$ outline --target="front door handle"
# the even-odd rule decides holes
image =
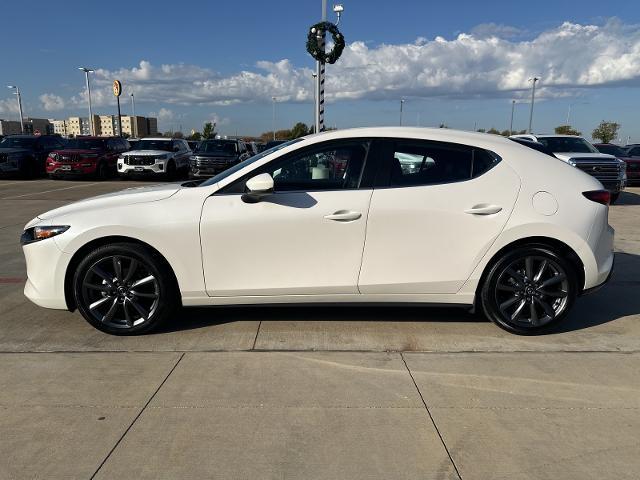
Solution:
[[[479,215],[490,215],[498,213],[502,210],[502,207],[495,205],[483,204],[474,205],[471,209],[465,210],[467,214]]]
[[[357,220],[363,215],[359,212],[344,210],[340,210],[333,213],[334,214],[325,215],[324,218],[330,220],[342,222],[347,222]]]

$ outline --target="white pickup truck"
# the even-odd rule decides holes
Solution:
[[[512,136],[511,138],[523,139],[540,143],[550,151],[558,158],[587,173],[599,180],[607,190],[611,191],[611,203],[615,202],[626,185],[626,169],[624,161],[618,159],[612,155],[601,153],[585,139],[579,136],[565,135],[545,135],[522,134]]]

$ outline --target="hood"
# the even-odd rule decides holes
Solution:
[[[0,153],[5,154],[27,153],[30,153],[31,151],[30,149],[22,148],[0,148]]]
[[[38,216],[39,219],[44,220],[65,216],[70,214],[92,210],[99,210],[105,208],[110,208],[146,202],[152,202],[165,199],[170,197],[182,188],[180,183],[171,183],[150,186],[130,188],[121,191],[89,198],[46,212]]]
[[[193,152],[192,156],[197,157],[226,157],[233,158],[231,157],[236,157],[239,155],[226,152]]]
[[[120,155],[132,156],[156,156],[175,153],[170,151],[162,150],[133,150],[125,152]]]
[[[599,153],[583,153],[561,152],[554,152],[554,155],[558,158],[564,161],[567,161],[571,159],[579,161],[583,159],[596,160],[604,162],[616,162],[617,160],[615,156],[607,154]]]
[[[103,155],[105,152],[104,150],[78,149],[62,149],[58,150],[55,150],[53,153],[64,155],[65,154],[72,154],[76,155],[91,154]]]

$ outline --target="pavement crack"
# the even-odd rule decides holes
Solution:
[[[259,323],[256,333],[251,350],[255,350],[256,345],[259,333],[261,328],[262,320],[260,320]]]
[[[402,352],[400,352],[400,356],[411,379],[422,402],[432,424],[435,429],[442,444],[454,469],[459,480],[463,480],[462,479],[461,475],[448,447],[445,442],[443,437],[433,417],[416,381],[406,361]]]
[[[97,468],[90,478],[90,480],[93,480],[110,457],[143,413],[147,408],[157,394],[180,363],[186,354],[183,352],[174,365],[162,381],[136,416],[117,441]]]

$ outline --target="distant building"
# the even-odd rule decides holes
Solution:
[[[153,136],[158,135],[158,133],[157,118],[152,117],[149,117],[145,120],[147,120],[148,135]]]
[[[132,137],[141,138],[149,135],[149,129],[148,120],[146,117],[138,116],[122,116],[122,132]]]
[[[48,119],[30,118],[24,119],[24,133],[31,135],[35,134],[48,135],[53,134],[54,130],[53,126]]]
[[[118,119],[116,115],[100,115],[98,118],[97,127],[95,131],[95,135],[100,136],[120,136],[120,129],[118,123]]]
[[[91,134],[88,117],[70,117],[65,121],[66,135],[73,137],[83,135],[89,135]]]
[[[0,135],[6,136],[8,135],[21,134],[20,122],[18,121],[4,120],[0,119]]]
[[[67,135],[67,120],[49,119],[49,122],[52,124],[53,128],[53,133],[58,135],[65,136]]]

